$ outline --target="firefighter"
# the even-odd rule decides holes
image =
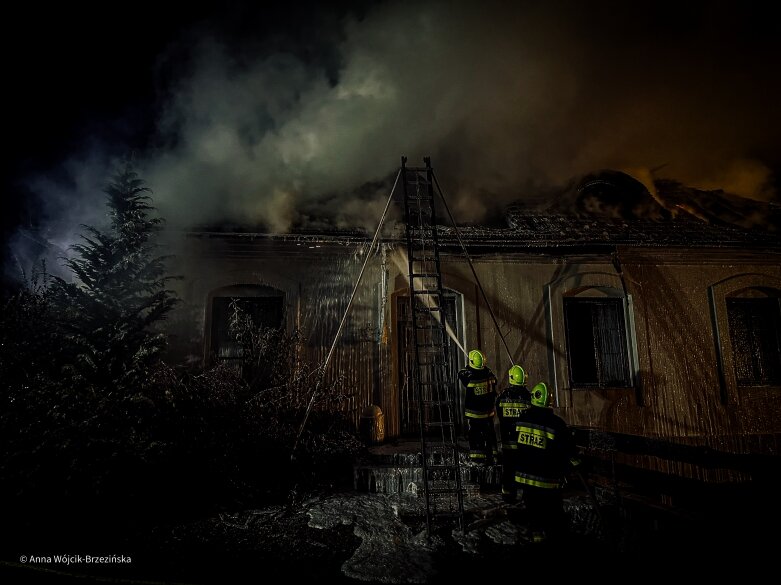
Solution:
[[[497,398],[496,409],[500,430],[502,461],[502,470],[501,483],[503,500],[508,503],[516,501],[517,485],[515,481],[516,457],[518,447],[517,440],[516,422],[522,414],[531,408],[531,396],[526,384],[526,373],[520,365],[513,365],[508,372],[509,385]]]
[[[496,394],[496,378],[492,371],[486,365],[485,356],[477,349],[468,352],[468,366],[459,372],[458,378],[466,390],[466,394],[464,403],[465,415],[468,421],[469,455],[471,461],[487,465],[492,463],[497,453],[497,445],[494,427],[494,418]]]
[[[543,542],[548,538],[560,535],[564,525],[564,519],[562,495],[564,480],[570,460],[574,453],[574,443],[566,423],[549,408],[549,394],[545,382],[540,382],[531,389],[531,407],[519,416],[516,423],[517,441],[515,482],[523,489],[523,498],[528,514],[533,542]]]

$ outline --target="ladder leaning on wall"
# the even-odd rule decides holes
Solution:
[[[401,158],[402,163],[386,203],[345,310],[325,359],[291,450],[291,461],[295,458],[297,448],[361,281],[373,249],[378,242],[381,230],[398,185],[402,184],[406,231],[414,361],[413,383],[415,387],[421,442],[424,493],[428,535],[441,520],[455,520],[463,532],[464,526],[463,496],[457,440],[457,417],[461,415],[455,408],[458,389],[448,361],[450,348],[440,267],[439,243],[434,195],[438,195],[494,324],[511,364],[515,363],[464,242],[431,166],[429,157],[424,158],[425,167],[406,167],[406,157]]]
[[[437,231],[433,169],[428,158],[424,159],[425,167],[406,167],[406,157],[402,157],[400,176],[403,192],[410,291],[411,334],[414,359],[412,379],[417,397],[427,529],[429,536],[437,526],[455,521],[460,529],[464,528],[463,496],[457,438],[457,421],[460,414],[456,409],[457,386],[449,363],[450,341],[446,328],[445,302],[440,269],[439,241]]]

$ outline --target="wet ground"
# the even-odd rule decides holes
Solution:
[[[775,524],[736,521],[744,516],[725,513],[736,501],[724,501],[723,511],[715,509],[705,524],[684,515],[674,517],[634,514],[620,518],[606,500],[596,510],[594,497],[572,488],[564,495],[570,531],[562,539],[540,545],[530,542],[523,504],[506,505],[498,494],[489,490],[472,494],[465,501],[467,527],[463,533],[446,526],[439,527],[431,540],[426,537],[422,498],[415,494],[374,494],[352,491],[312,496],[289,505],[241,511],[174,526],[159,527],[148,534],[134,536],[118,543],[102,542],[98,534],[87,552],[64,544],[62,553],[94,552],[132,555],[133,564],[96,566],[39,562],[22,563],[7,557],[0,567],[0,581],[10,583],[237,583],[319,582],[336,583],[455,583],[535,576],[570,580],[609,580],[614,577],[661,575],[722,576],[734,570],[775,565],[772,549],[778,545]]]
[[[464,534],[447,526],[440,527],[432,539],[426,537],[422,498],[409,494],[392,495],[345,492],[313,497],[290,506],[276,506],[227,514],[183,525],[157,528],[141,543],[119,545],[118,553],[133,555],[132,566],[87,566],[83,564],[64,565],[41,562],[13,563],[13,558],[2,567],[6,582],[101,582],[258,583],[289,581],[353,583],[433,583],[460,582],[467,576],[483,579],[487,573],[512,572],[519,563],[536,562],[550,553],[548,548],[530,543],[524,522],[522,505],[505,505],[496,493],[478,494],[466,500],[467,529]],[[566,542],[557,543],[556,548],[576,546],[580,552],[610,549],[588,511],[589,504],[574,496],[568,499],[571,517],[583,519]]]
[[[104,553],[131,555],[134,560],[130,566],[93,566],[39,562],[15,563],[9,558],[2,568],[5,582],[90,582],[104,580],[192,583],[274,583],[283,580],[353,583],[431,583],[448,581],[456,567],[465,574],[484,571],[486,562],[513,560],[527,545],[523,526],[512,519],[513,513],[520,510],[504,504],[496,493],[473,497],[467,500],[468,529],[464,534],[445,526],[431,540],[426,537],[422,498],[412,494],[391,495],[345,492],[313,497],[290,506],[276,506],[227,514],[177,526],[157,528],[141,543],[96,546]],[[63,552],[85,553],[65,546]]]

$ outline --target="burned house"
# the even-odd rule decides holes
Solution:
[[[682,201],[680,193],[661,202],[635,183],[610,181],[578,186],[574,210],[508,208],[505,226],[465,226],[460,231],[514,360],[526,369],[532,382],[547,381],[557,413],[575,426],[729,453],[777,454],[781,443],[781,243],[773,229],[749,229],[704,213],[701,199]],[[321,361],[329,348],[369,245],[364,232],[256,233],[250,230],[201,230],[187,233],[177,259],[182,305],[170,323],[175,349],[193,362],[207,363],[236,357],[227,326],[230,300],[237,298],[259,325],[302,330],[311,359]],[[370,260],[329,370],[343,375],[354,396],[343,406],[356,425],[365,406],[378,405],[384,414],[389,439],[417,433],[417,404],[410,385],[410,308],[403,228],[388,228]],[[442,283],[446,290],[445,312],[457,342],[450,345],[453,372],[465,364],[461,348],[482,348],[504,388],[509,359],[451,227],[440,228]],[[625,462],[649,469],[707,479],[728,478],[731,472],[658,456],[625,455]],[[610,195],[624,188],[634,189],[633,202],[618,209],[610,206]]]

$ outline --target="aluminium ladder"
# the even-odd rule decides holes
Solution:
[[[428,534],[446,521],[452,524],[455,520],[460,530],[464,529],[463,496],[457,438],[457,420],[461,413],[456,410],[458,388],[449,363],[450,341],[447,331],[445,300],[442,284],[435,207],[434,176],[429,157],[424,158],[425,167],[406,167],[406,157],[401,158],[401,180],[403,188],[410,293],[411,335],[414,347],[414,364],[412,378],[416,393],[421,443],[423,486]]]

